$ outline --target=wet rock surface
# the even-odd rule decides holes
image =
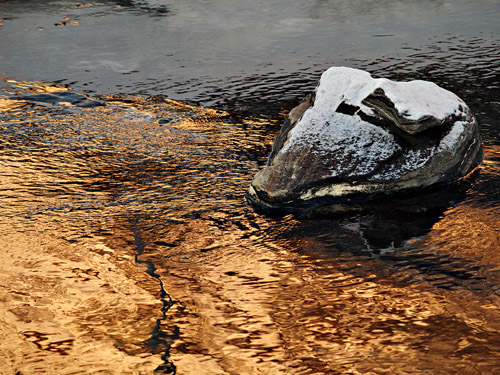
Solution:
[[[474,170],[482,160],[483,152],[477,122],[468,106],[454,94],[431,82],[423,81],[397,82],[386,79],[373,79],[369,73],[360,70],[342,67],[332,67],[323,74],[316,91],[290,112],[275,141],[266,166],[256,174],[247,195],[248,200],[257,207],[269,211],[306,212],[321,206],[336,205],[343,209],[355,202],[371,199],[375,196],[412,191],[452,183]]]

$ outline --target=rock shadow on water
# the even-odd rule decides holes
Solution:
[[[356,217],[371,218],[368,220],[362,220],[359,224],[363,229],[364,237],[369,248],[377,252],[388,247],[398,248],[410,239],[423,236],[431,230],[434,224],[438,222],[449,208],[458,204],[466,198],[470,182],[461,182],[460,184],[429,188],[422,191],[405,192],[368,197],[359,197],[359,200],[354,202],[350,201],[317,207],[305,212],[300,216],[307,218],[335,219],[339,217],[349,217],[356,213]]]
[[[424,283],[435,288],[449,290],[460,288],[475,291],[482,295],[490,293],[491,285],[499,277],[488,266],[466,256],[437,251],[431,246],[426,245],[426,238],[453,207],[460,206],[466,198],[474,176],[467,181],[462,181],[458,184],[411,193],[403,193],[390,195],[354,205],[345,205],[341,207],[337,204],[318,208],[301,214],[294,214],[298,224],[288,231],[282,233],[281,236],[293,238],[293,241],[306,239],[308,246],[297,247],[295,251],[307,257],[321,269],[329,269],[333,263],[335,268],[363,278],[372,275],[378,282],[407,285]]]

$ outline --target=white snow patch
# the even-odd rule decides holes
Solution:
[[[424,166],[432,157],[438,153],[436,146],[431,148],[422,150],[408,150],[405,154],[404,164],[398,165],[397,167],[394,165],[390,165],[385,171],[378,174],[372,176],[370,180],[393,180],[397,179],[401,177],[408,172],[416,170]]]
[[[461,121],[456,121],[453,126],[449,132],[441,141],[438,147],[438,151],[441,151],[449,149],[453,149],[457,143],[460,137],[463,133],[465,129],[464,126],[465,123]]]
[[[444,119],[452,114],[460,115],[467,107],[456,95],[430,82],[421,81],[403,82],[393,82],[387,79],[374,79],[368,72],[346,67],[332,67],[323,73],[317,88],[314,105],[306,110],[302,117],[289,134],[288,140],[280,152],[285,153],[293,149],[311,145],[312,152],[325,156],[338,153],[338,160],[352,160],[351,166],[355,165],[355,169],[351,172],[352,176],[366,174],[400,149],[393,135],[381,128],[363,120],[356,114],[352,116],[336,112],[337,108],[342,102],[359,107],[365,113],[373,115],[373,111],[361,102],[378,88],[382,89],[395,105],[401,116],[413,120],[428,116]],[[453,147],[463,130],[462,122],[456,122],[449,134],[442,140],[438,148],[424,154],[419,151],[410,151],[406,163],[400,171],[387,171],[382,178],[387,177],[386,173],[398,175],[421,167],[437,152]],[[330,165],[330,174],[333,178],[346,170],[344,165]]]
[[[401,116],[409,120],[418,120],[430,116],[442,120],[452,115],[460,116],[464,115],[464,111],[467,106],[460,98],[451,92],[440,87],[432,82],[418,80],[407,82],[394,82],[387,79],[378,79],[380,88],[383,89],[386,95],[394,104],[396,109]]]
[[[316,89],[316,96],[314,106],[322,107],[323,110],[329,109],[334,112],[342,101],[355,106],[361,107],[365,113],[372,114],[371,109],[360,103],[378,87],[375,79],[373,79],[369,73],[361,70],[344,67],[332,67],[323,73]]]
[[[336,112],[338,105],[343,101],[347,99],[355,105],[371,93],[372,87],[365,83],[373,81],[369,73],[355,69],[345,68],[331,68],[324,73],[316,90],[316,96],[314,106],[307,109],[300,120],[290,132],[288,140],[280,152],[285,153],[296,147],[312,146],[312,152],[325,156],[332,153],[338,154],[338,160],[345,160],[349,158],[354,161],[355,169],[351,174],[356,175],[368,173],[382,161],[390,157],[400,148],[392,135],[383,129],[367,122],[356,116],[351,116]],[[332,164],[329,171],[332,178],[345,171],[345,166]],[[365,111],[370,113],[370,109],[366,107]]]
[[[451,115],[461,116],[467,107],[465,103],[457,96],[451,92],[440,87],[432,82],[418,80],[407,82],[396,82],[383,78],[375,79],[367,72],[356,69],[344,67],[332,67],[323,73],[316,91],[316,102],[321,106],[329,106],[335,110],[342,101],[361,108],[366,114],[372,114],[371,109],[362,104],[363,100],[377,89],[381,88],[392,102],[400,115],[409,120],[418,120],[425,117],[432,116],[437,119],[442,120]]]
[[[405,163],[397,167],[393,166],[388,168],[383,172],[372,176],[371,180],[393,180],[402,177],[405,173],[416,170],[422,167],[434,156],[442,152],[454,149],[459,141],[465,130],[464,126],[465,122],[456,121],[448,133],[440,142],[438,146],[427,149],[412,150],[408,150],[405,156]]]
[[[314,106],[315,110],[307,110],[300,121],[291,131],[290,140],[279,153],[285,153],[295,147],[301,148],[308,145],[312,147],[311,152],[321,156],[336,154],[336,159],[341,160],[350,159],[357,162],[355,169],[350,174],[355,175],[360,175],[368,173],[372,170],[382,161],[388,158],[400,148],[392,135],[380,128],[364,121],[358,117],[346,115],[328,110],[328,108]],[[332,163],[329,167],[330,176],[334,177],[346,171],[346,166]]]

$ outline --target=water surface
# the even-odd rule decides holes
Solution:
[[[86,3],[63,1],[4,1],[0,6],[0,72],[2,76],[0,96],[0,249],[0,369],[6,374],[75,373],[143,374],[160,373],[197,374],[496,374],[500,369],[500,227],[499,223],[500,173],[500,58],[498,20],[500,9],[497,1],[418,1],[400,2],[323,1],[295,4],[280,1],[234,2],[105,1]],[[321,72],[333,64],[364,68],[379,77],[432,80],[461,96],[478,116],[485,145],[485,160],[476,176],[463,185],[353,213],[311,219],[294,217],[267,217],[254,212],[243,198],[254,174],[264,163],[284,116],[316,83]]]

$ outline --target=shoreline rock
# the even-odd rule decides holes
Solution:
[[[341,67],[333,67],[324,72],[314,93],[306,97],[303,102],[292,110],[276,138],[266,166],[256,174],[247,194],[247,199],[251,204],[267,211],[299,212],[328,204],[343,203],[360,197],[364,199],[374,195],[410,191],[451,183],[471,173],[482,161],[483,151],[477,122],[469,108],[459,97],[431,82],[424,81],[396,82],[385,79],[373,79],[369,73],[356,69]]]

